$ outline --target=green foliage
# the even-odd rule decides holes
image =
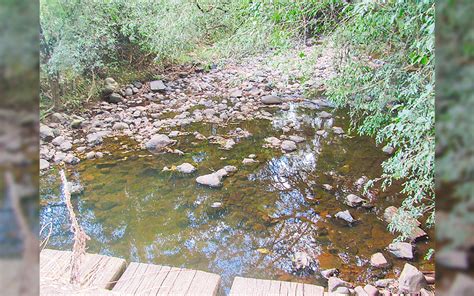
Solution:
[[[407,238],[413,227],[407,222],[407,217],[420,218],[428,215],[427,224],[431,226],[434,222],[434,153],[435,149],[434,132],[435,107],[434,92],[435,81],[434,72],[434,1],[400,1],[387,2],[369,1],[358,2],[345,10],[348,20],[343,26],[339,26],[333,36],[339,47],[345,49],[339,74],[328,83],[327,95],[339,106],[349,106],[353,124],[360,133],[376,137],[377,143],[391,146],[396,149],[395,154],[383,163],[383,186],[388,186],[395,180],[402,180],[404,186],[403,193],[407,196],[402,205],[400,213],[389,226],[390,230],[401,232],[400,240]]]

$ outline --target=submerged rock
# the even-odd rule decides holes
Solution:
[[[145,145],[146,148],[150,151],[155,152],[159,152],[163,150],[164,148],[172,145],[176,143],[176,141],[175,140],[171,140],[167,135],[162,134],[158,134],[153,136],[152,137]]]
[[[387,249],[391,253],[398,258],[409,259],[413,259],[413,247],[411,243],[401,242],[390,243]]]
[[[400,292],[405,293],[419,293],[421,289],[426,287],[427,283],[425,278],[422,272],[420,272],[417,268],[410,264],[406,263],[399,277],[398,282]]]
[[[389,266],[389,264],[388,262],[382,253],[378,252],[378,253],[373,254],[370,259],[370,265],[376,268],[384,268]]]
[[[343,220],[349,223],[352,223],[356,221],[351,215],[349,211],[347,210],[343,211],[341,211],[335,214],[335,217]]]
[[[346,204],[350,206],[351,207],[356,207],[361,205],[365,200],[356,195],[352,194],[349,194],[346,198]]]
[[[192,165],[189,163],[184,163],[182,164],[177,166],[176,169],[177,171],[185,174],[189,174],[195,172],[196,170],[196,168]]]

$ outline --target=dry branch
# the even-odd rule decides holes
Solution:
[[[74,235],[74,241],[70,265],[71,269],[70,284],[80,284],[80,267],[82,260],[85,255],[86,245],[86,241],[90,239],[90,238],[85,232],[79,224],[75,215],[73,207],[71,203],[71,196],[69,188],[69,184],[67,180],[63,169],[62,171],[61,169],[60,174],[63,186],[63,191],[66,205],[69,212],[71,223],[71,230]]]

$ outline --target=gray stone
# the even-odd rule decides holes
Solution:
[[[221,208],[222,207],[222,203],[220,202],[215,202],[211,204],[211,207],[214,208]]]
[[[176,167],[177,171],[183,173],[188,174],[192,173],[196,171],[196,168],[192,165],[189,163],[184,163],[180,165],[179,165]]]
[[[81,126],[84,120],[78,119],[74,119],[71,123],[71,128],[75,129],[79,129]]]
[[[44,159],[40,159],[39,166],[40,166],[40,170],[45,170],[49,168],[50,167],[50,163],[46,160]]]
[[[237,171],[238,170],[237,167],[229,165],[225,166],[223,169],[228,173],[233,173]]]
[[[405,263],[404,267],[402,271],[398,280],[398,284],[400,292],[405,293],[419,293],[421,289],[426,287],[427,283],[425,278],[423,274],[417,268],[410,264]]]
[[[348,210],[344,210],[346,211],[341,211],[335,214],[335,217],[343,220],[349,223],[351,223],[355,222],[355,219],[353,218]]]
[[[349,194],[346,198],[346,204],[350,206],[351,207],[356,207],[361,205],[365,200],[356,195],[352,194]]]
[[[324,119],[332,117],[332,114],[325,111],[323,111],[319,113],[318,116],[319,117]]]
[[[73,165],[78,164],[80,161],[80,159],[72,154],[68,154],[63,160],[65,163]]]
[[[382,150],[385,153],[390,155],[393,154],[395,149],[392,147],[388,145],[387,145],[383,147]]]
[[[152,137],[145,145],[147,149],[151,151],[158,152],[162,151],[164,148],[172,145],[176,143],[176,141],[175,140],[171,140],[167,135],[162,134],[158,134],[153,136]]]
[[[242,90],[238,89],[235,89],[231,90],[231,91],[229,95],[230,97],[234,97],[238,98],[242,97],[243,93],[242,94]]]
[[[340,127],[335,126],[333,127],[332,128],[334,133],[337,134],[344,134],[344,130]]]
[[[390,243],[387,249],[388,251],[398,258],[409,259],[413,259],[413,247],[411,243],[403,242]]]
[[[266,105],[276,104],[280,104],[284,101],[279,97],[274,95],[267,95],[262,97],[261,98],[261,102]]]
[[[393,286],[397,283],[397,280],[393,279],[381,279],[379,280],[378,280],[374,283],[376,287],[385,288]]]
[[[291,135],[290,137],[289,135],[289,140],[290,140],[296,143],[300,143],[305,141],[305,138],[304,138],[300,136],[295,135]]]
[[[66,156],[67,155],[63,152],[57,152],[54,156],[54,161],[55,163],[59,163],[59,162],[63,161]]]
[[[295,151],[297,148],[296,143],[292,141],[289,140],[285,140],[281,142],[281,149],[287,152]]]
[[[360,286],[356,286],[354,290],[357,296],[368,296],[368,293]]]
[[[110,103],[118,103],[122,101],[123,99],[123,98],[120,94],[113,92],[115,93],[110,94],[107,98],[107,101]]]
[[[133,91],[132,88],[126,88],[125,92],[125,96],[132,96],[133,95]]]
[[[246,165],[255,164],[253,163],[258,163],[258,161],[254,159],[250,158],[244,158],[242,162],[242,164]]]
[[[40,131],[40,137],[43,141],[48,142],[52,141],[54,138],[54,134],[53,129],[41,123],[39,133]]]
[[[196,182],[202,185],[203,185],[215,188],[219,187],[223,184],[221,182],[222,178],[221,176],[215,173],[211,173],[206,175],[200,176],[196,178]]]
[[[103,92],[104,96],[107,96],[118,90],[119,86],[118,84],[113,78],[109,77],[105,79],[104,84]]]
[[[161,92],[166,90],[166,86],[163,82],[162,80],[156,80],[151,82],[150,83],[150,89],[154,92]]]
[[[99,132],[95,132],[97,133],[92,133],[87,135],[86,137],[86,141],[91,145],[93,146],[101,144],[103,141],[103,134]]]
[[[379,294],[379,292],[377,288],[372,285],[368,284],[364,286],[364,289],[367,294],[367,295],[372,296],[378,296]]]
[[[338,269],[334,268],[332,268],[330,269],[323,270],[322,269],[321,274],[324,278],[329,279],[330,277],[337,276],[339,273]]]
[[[336,292],[337,288],[341,287],[350,288],[353,286],[351,284],[336,277],[330,277],[328,281],[328,291],[331,292]]]
[[[52,141],[52,144],[56,146],[59,146],[64,143],[66,139],[64,138],[66,137],[61,136],[57,136],[59,137],[55,137]]]
[[[92,151],[90,153],[89,151],[86,155],[86,158],[89,160],[94,159],[96,157],[96,153]]]
[[[379,268],[384,268],[389,266],[389,264],[388,262],[382,253],[378,252],[378,253],[373,254],[370,259],[370,263],[372,267]]]
[[[128,123],[127,125],[125,122],[117,122],[113,125],[112,129],[115,130],[122,130],[129,129]]]
[[[71,150],[72,148],[72,143],[69,141],[64,141],[60,146],[60,148],[61,150],[66,152],[67,151]]]

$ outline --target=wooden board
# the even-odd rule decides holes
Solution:
[[[324,296],[324,288],[319,286],[307,284],[270,280],[263,280],[250,278],[236,277],[233,282],[230,292],[230,296],[284,296]]]
[[[214,274],[201,271],[172,267],[140,263],[131,263],[127,268],[124,273],[113,288],[112,292],[129,295],[153,295],[212,296],[217,295],[220,282],[220,276]]]
[[[101,255],[93,254],[86,254],[83,258],[80,268],[80,272],[81,288],[108,289],[114,286],[116,282],[125,270],[126,265],[126,261],[123,259]],[[40,269],[41,295],[47,295],[44,293],[54,294],[54,287],[51,287],[51,283],[59,283],[68,284],[70,276],[70,263],[72,252],[68,251],[61,251],[46,249],[40,252]],[[69,287],[67,292],[71,292]],[[59,295],[62,293],[58,291]]]

